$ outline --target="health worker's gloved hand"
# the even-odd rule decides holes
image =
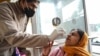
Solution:
[[[60,28],[61,29],[56,29],[51,33],[50,37],[50,41],[54,41],[56,38],[63,37],[65,33],[64,29]]]

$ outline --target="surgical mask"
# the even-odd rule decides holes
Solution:
[[[34,15],[35,11],[30,8],[26,8],[25,7],[24,12],[27,16],[28,17],[32,17]]]

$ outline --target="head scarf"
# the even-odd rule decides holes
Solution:
[[[73,55],[82,56],[90,56],[90,55],[86,48],[88,43],[88,36],[84,31],[84,33],[81,39],[78,44],[79,45],[73,46],[68,46],[64,45],[63,48],[64,52],[67,53],[67,56],[75,56]]]

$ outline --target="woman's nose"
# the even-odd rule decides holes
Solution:
[[[72,35],[70,34],[66,35],[69,37]]]

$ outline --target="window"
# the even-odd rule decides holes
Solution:
[[[54,30],[54,26],[52,24],[52,20],[56,15],[55,5],[52,3],[47,2],[43,2],[43,4],[41,1],[40,6],[40,21],[41,29],[40,27],[41,31],[41,34],[45,34],[50,35],[53,30]]]
[[[95,38],[93,39],[92,40],[92,51],[94,55],[95,53],[99,55],[97,56],[100,56],[100,5],[99,7],[100,3],[99,4],[100,0],[84,0],[86,1],[86,5],[87,17],[88,23],[89,35]]]
[[[100,3],[97,2],[100,2],[99,0],[91,0],[93,1],[89,0],[88,1],[86,0],[86,1],[87,15],[88,23],[89,31],[89,35],[94,35],[95,37],[99,37],[98,38],[94,39],[94,43],[95,42],[99,43],[100,41],[100,37],[99,36],[100,34],[100,6],[99,8]],[[92,7],[91,8],[91,6],[92,6]],[[97,41],[97,39],[98,39],[98,40]]]

